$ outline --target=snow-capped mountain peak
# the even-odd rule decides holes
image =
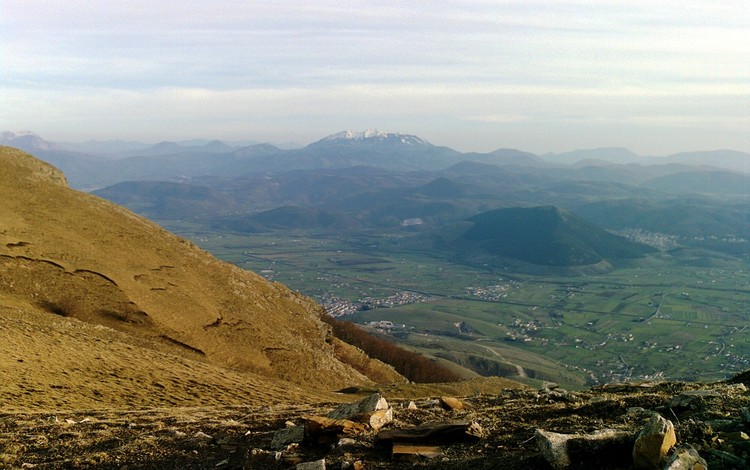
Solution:
[[[361,140],[370,138],[381,137],[385,137],[387,134],[376,129],[368,129],[361,132],[346,130],[340,132],[324,138],[323,141],[355,140]]]
[[[385,142],[385,141],[410,145],[432,145],[425,140],[413,135],[402,134],[398,133],[388,133],[380,131],[376,129],[367,129],[363,131],[357,131],[345,130],[322,139],[318,143],[337,143],[360,142]]]

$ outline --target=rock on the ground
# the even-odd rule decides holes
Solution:
[[[540,452],[546,461],[556,470],[562,470],[567,469],[570,465],[570,458],[567,449],[567,441],[573,436],[568,434],[564,434],[546,431],[541,429],[536,429],[535,436]]]
[[[298,463],[295,467],[296,470],[325,470],[326,468],[325,459],[320,459],[320,460],[308,462],[304,462]]]
[[[659,464],[664,460],[668,452],[677,442],[675,431],[672,422],[655,413],[654,413],[638,435],[636,439],[632,454],[634,466],[641,469],[653,469],[658,468]]]
[[[213,437],[201,431],[199,431],[195,433],[193,437],[197,439],[207,440],[211,440],[214,438]]]
[[[393,420],[393,409],[391,408],[381,410],[377,410],[367,414],[369,414],[367,421],[370,426],[374,431],[378,431],[387,424],[391,423]]]
[[[696,410],[704,408],[708,400],[721,397],[720,393],[714,390],[694,390],[683,392],[671,399],[669,403],[669,406],[674,409],[685,409]]]
[[[377,440],[383,442],[423,444],[433,444],[473,441],[477,440],[483,437],[484,431],[478,423],[474,422],[445,422],[441,423],[429,423],[411,428],[391,429],[379,432],[377,436]]]
[[[663,470],[707,470],[708,468],[706,461],[698,453],[692,446],[685,446],[677,449],[669,459]]]
[[[360,442],[356,440],[351,438],[348,438],[344,437],[346,438],[341,438],[336,445],[337,447],[354,446],[356,445]]]
[[[712,466],[724,469],[748,469],[748,462],[744,459],[738,456],[728,452],[716,449],[709,449],[707,453],[712,464]]]
[[[441,396],[439,399],[441,406],[445,409],[451,411],[455,411],[462,410],[465,406],[463,402],[459,399],[455,397],[445,396]]]
[[[410,461],[418,460],[424,458],[435,458],[443,455],[441,448],[437,446],[432,446],[408,444],[394,444],[392,451],[392,456],[393,460]]]
[[[545,382],[543,388],[539,390],[539,398],[549,401],[565,401],[573,403],[582,401],[580,397],[576,394],[568,391],[562,388],[557,384],[552,382]]]
[[[273,436],[271,444],[271,448],[275,450],[281,450],[287,447],[287,445],[294,443],[301,443],[304,438],[304,426],[290,426],[290,427],[279,429]]]
[[[373,430],[378,431],[387,424],[393,421],[393,411],[385,399],[378,392],[356,402],[343,404],[328,414],[327,418],[349,420],[369,424]]]
[[[329,444],[336,443],[342,437],[363,434],[366,430],[366,425],[349,420],[343,419],[335,419],[319,416],[311,416],[302,418],[305,420],[304,428],[305,438],[311,441],[323,444]]]
[[[535,435],[540,452],[550,465],[557,470],[565,469],[570,467],[581,468],[608,468],[614,463],[619,466],[623,461],[630,461],[630,455],[633,444],[633,437],[630,432],[607,429],[588,434],[563,434],[537,429]]]
[[[327,417],[335,419],[350,419],[356,416],[380,410],[385,410],[389,408],[387,401],[379,393],[375,393],[359,401],[351,403],[346,403],[341,405],[327,415]]]

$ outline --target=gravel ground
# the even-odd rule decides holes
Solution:
[[[462,469],[519,468],[550,468],[538,450],[534,435],[538,428],[561,433],[585,434],[604,429],[637,430],[637,418],[628,409],[638,407],[658,412],[675,424],[679,444],[691,444],[708,462],[710,468],[742,468],[750,462],[750,442],[739,432],[748,430],[750,397],[744,384],[663,383],[603,388],[581,392],[567,392],[555,388],[538,391],[527,389],[507,389],[495,394],[464,397],[465,409],[458,411],[446,411],[432,398],[415,398],[416,409],[407,409],[408,398],[386,397],[394,410],[394,421],[385,428],[406,428],[422,424],[449,421],[477,422],[484,431],[484,438],[473,442],[449,442],[441,446],[444,455],[404,462],[393,460],[388,446],[377,443],[375,433],[364,434],[339,446],[323,446],[304,442],[279,452],[271,449],[272,435],[290,422],[300,425],[304,416],[325,415],[336,403],[301,406],[281,405],[262,407],[194,408],[166,408],[137,411],[104,410],[69,413],[0,413],[0,468],[203,469],[267,468],[272,469],[294,468],[297,463],[326,459],[326,468],[445,468]],[[600,456],[601,468],[631,468],[632,462],[608,461],[608,456]]]

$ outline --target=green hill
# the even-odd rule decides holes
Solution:
[[[130,181],[117,184],[95,191],[95,195],[102,197],[142,215],[154,219],[168,219],[189,218],[211,214],[225,213],[237,208],[238,204],[232,197],[211,188],[189,184],[158,181]]]
[[[249,215],[228,216],[214,220],[213,224],[214,228],[223,229],[239,232],[251,233],[267,231],[277,229],[327,229],[346,230],[359,226],[358,222],[353,218],[345,215],[309,207],[293,206],[283,206],[271,210]]]
[[[456,246],[465,249],[481,250],[493,255],[514,259],[537,265],[558,266],[574,266],[591,265],[604,261],[627,258],[636,258],[654,250],[644,245],[633,243],[622,237],[610,233],[554,206],[497,209],[479,214],[469,219],[473,225],[456,240]]]

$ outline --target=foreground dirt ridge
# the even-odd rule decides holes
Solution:
[[[408,397],[404,385],[400,388],[402,397],[388,397],[394,418],[379,433],[433,423],[459,422],[474,423],[483,431],[480,439],[467,441],[457,440],[440,443],[438,456],[411,456],[406,460],[394,459],[392,447],[379,441],[375,431],[339,438],[332,444],[321,445],[308,438],[276,449],[271,444],[278,430],[303,424],[305,417],[326,415],[337,405],[331,402],[308,405],[278,405],[259,407],[193,408],[163,408],[133,412],[100,410],[65,413],[0,413],[0,466],[7,468],[160,468],[171,469],[248,468],[289,469],[300,463],[325,460],[326,468],[451,468],[455,469],[554,468],[541,450],[537,436],[539,430],[585,436],[606,429],[623,434],[631,445],[617,454],[582,450],[566,468],[635,469],[630,453],[632,442],[643,425],[642,413],[656,413],[673,423],[677,442],[664,459],[689,446],[708,462],[709,468],[747,468],[750,463],[750,421],[748,388],[741,378],[738,383],[700,384],[689,383],[625,384],[581,392],[568,392],[555,388],[533,390],[525,388],[505,389],[461,398],[461,409],[447,407],[442,399]]]

